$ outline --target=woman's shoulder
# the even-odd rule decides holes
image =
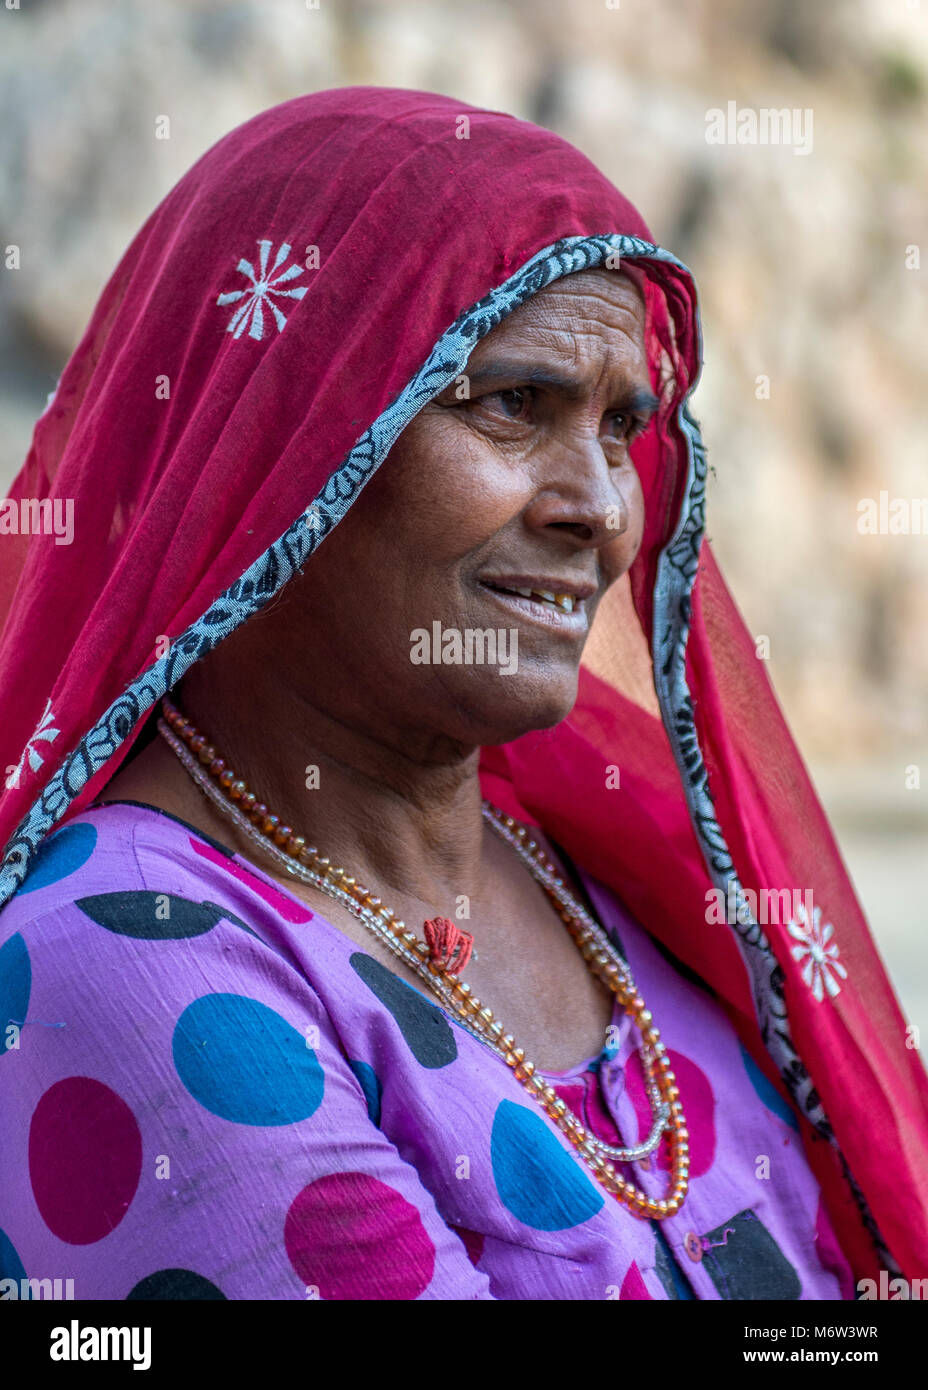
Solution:
[[[46,836],[28,864],[26,876],[14,895],[0,910],[0,940],[8,936],[10,931],[53,918],[71,915],[83,898],[104,892],[111,886],[118,890],[132,890],[142,886],[142,873],[134,854],[134,821],[131,807],[91,807]]]
[[[0,911],[0,948],[15,935],[43,949],[80,939],[88,953],[105,955],[107,938],[151,942],[202,939],[219,924],[279,952],[280,919],[293,922],[300,914],[299,904],[241,865],[229,850],[201,830],[150,804],[122,801],[93,804],[49,836],[39,848],[18,891]]]
[[[65,1020],[72,1032],[124,1037],[126,1028],[158,1028],[157,1020],[176,1019],[203,1000],[259,1000],[272,1009],[323,1025],[326,1011],[315,985],[290,950],[286,929],[254,876],[244,873],[229,852],[199,832],[154,807],[128,802],[92,805],[54,833],[41,846],[20,889],[0,911],[0,1013],[18,1023],[25,1019]]]
[[[95,803],[46,837],[33,857],[22,885],[3,908],[0,920],[8,927],[17,921],[27,922],[72,907],[83,900],[110,894],[147,890],[161,867],[171,863],[181,870],[196,861],[187,833],[176,819],[152,806],[129,802]],[[213,852],[218,855],[220,847],[214,844]]]

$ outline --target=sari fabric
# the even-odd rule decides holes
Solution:
[[[462,371],[475,342],[542,286],[589,265],[633,267],[646,296],[646,346],[661,410],[631,451],[645,492],[646,532],[627,587],[616,585],[601,605],[585,655],[576,708],[558,727],[483,752],[484,791],[503,808],[538,823],[716,994],[758,1068],[785,1087],[842,1248],[859,1278],[886,1269],[919,1278],[928,1254],[928,1081],[814,791],[748,633],[703,537],[706,454],[687,400],[700,372],[701,344],[695,287],[687,267],[653,241],[638,212],[584,156],[550,131],[425,92],[348,87],[288,101],[235,129],[201,158],[152,213],[119,262],[42,418],[9,498],[17,504],[74,501],[74,543],[25,527],[0,537],[0,703],[6,779],[0,799],[0,903],[16,895],[45,836],[96,799],[140,734],[156,702],[195,663],[307,566],[415,413]],[[814,897],[815,909],[766,917],[758,905],[766,892]],[[714,891],[733,901],[732,921],[712,921],[706,903]]]

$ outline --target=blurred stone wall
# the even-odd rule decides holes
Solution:
[[[110,0],[20,0],[20,10],[0,10],[1,244],[21,246],[22,266],[0,273],[0,483],[6,486],[21,463],[37,416],[121,252],[146,216],[195,158],[230,128],[275,102],[322,87],[363,83],[427,88],[515,113],[554,128],[583,149],[640,208],[655,236],[693,269],[702,301],[706,367],[695,400],[713,465],[708,532],[752,632],[768,642],[771,673],[794,732],[852,833],[864,803],[877,834],[925,833],[925,794],[905,786],[906,768],[928,768],[928,534],[860,534],[858,504],[865,498],[928,499],[924,354],[928,236],[928,0],[494,0],[382,0],[163,0],[157,4]],[[792,144],[708,143],[707,112],[783,108],[802,113]],[[921,854],[912,852],[887,883],[873,880],[870,907],[928,925],[926,896],[912,876]],[[156,139],[156,118],[170,117],[170,139]]]
[[[800,0],[767,0],[762,4],[650,0],[510,0],[510,4],[339,0],[285,0],[40,3],[22,0],[19,11],[2,10],[0,243],[20,245],[23,265],[0,275],[0,482],[5,487],[22,462],[35,419],[118,257],[149,211],[200,153],[233,126],[274,102],[320,87],[358,83],[425,87],[514,112],[555,128],[587,152],[642,210],[656,237],[693,268],[703,303],[706,367],[695,401],[714,469],[708,530],[753,631],[769,640],[771,671],[804,747],[813,757],[893,757],[898,772],[924,755],[928,681],[928,536],[860,534],[857,504],[864,497],[928,497],[922,340],[926,323],[926,272],[910,264],[928,236],[928,148],[924,139],[928,74],[928,0],[834,0],[811,7]],[[811,147],[707,143],[706,112],[736,106],[812,111]],[[170,139],[156,139],[156,117],[170,117]]]

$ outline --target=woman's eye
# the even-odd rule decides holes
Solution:
[[[617,437],[629,443],[639,436],[646,427],[648,421],[642,420],[639,416],[618,412],[611,417],[611,423]]]
[[[504,414],[513,419],[517,419],[522,417],[530,401],[530,392],[524,388],[510,388],[486,394],[482,399],[488,403],[498,403]]]

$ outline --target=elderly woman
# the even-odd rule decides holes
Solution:
[[[746,631],[702,537],[705,455],[686,401],[699,372],[700,342],[693,281],[613,186],[570,145],[535,126],[426,93],[358,88],[295,99],[248,122],[210,149],[151,216],[121,261],[41,420],[11,500],[73,498],[74,547],[42,534],[3,537],[0,669],[5,745],[0,986],[3,1022],[0,1274],[13,1281],[58,1271],[89,1299],[844,1299],[878,1270],[917,1275],[928,1252],[925,1195],[926,1080],[823,816]]]

